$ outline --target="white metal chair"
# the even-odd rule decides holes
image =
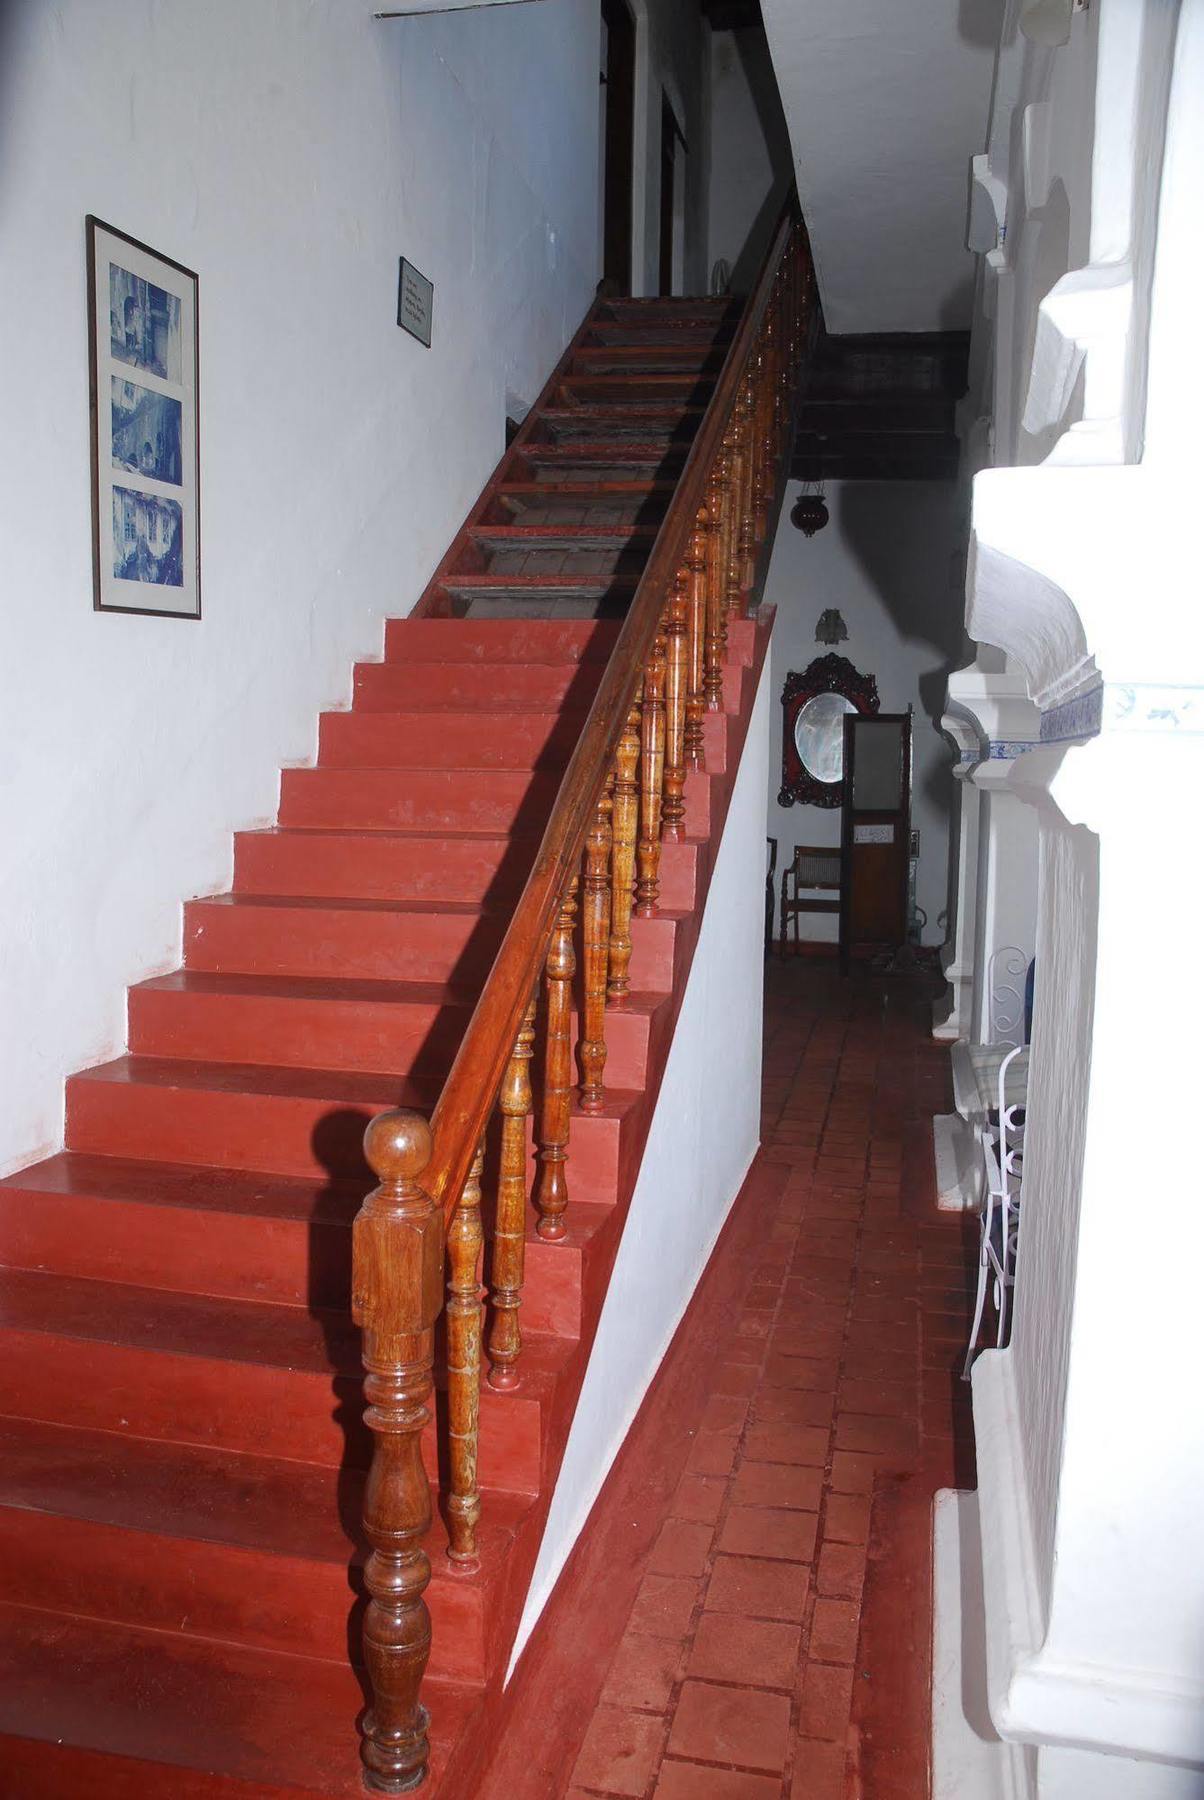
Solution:
[[[1017,1044],[999,1063],[994,1107],[976,1130],[984,1160],[986,1177],[981,1219],[979,1266],[975,1310],[962,1377],[968,1380],[984,1313],[988,1281],[992,1282],[997,1321],[996,1346],[1003,1347],[1007,1334],[1011,1292],[1014,1280],[1022,1182],[1025,1103],[1009,1080],[1011,1065],[1026,1047]]]

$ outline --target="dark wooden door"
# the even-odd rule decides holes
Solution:
[[[844,719],[840,949],[842,970],[847,970],[851,953],[856,947],[897,948],[906,940],[911,778],[911,711],[902,714],[850,715]]]
[[[608,292],[629,296],[632,286],[632,197],[635,64],[635,22],[624,0],[601,0],[601,16],[606,29],[603,233],[603,276]]]

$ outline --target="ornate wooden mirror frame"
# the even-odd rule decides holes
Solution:
[[[788,673],[782,695],[783,712],[782,783],[778,798],[779,805],[810,804],[825,808],[840,807],[842,788],[840,759],[843,748],[843,715],[851,711],[871,716],[880,710],[875,676],[861,674],[846,658],[833,653],[814,659],[804,671]],[[815,719],[810,734],[819,756],[800,747],[800,736],[806,741],[809,721],[804,721],[800,733],[800,717],[809,703],[830,694],[847,704],[831,707],[831,718]],[[834,758],[834,772],[827,778],[827,762]]]

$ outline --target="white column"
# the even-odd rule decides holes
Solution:
[[[1017,762],[1040,742],[1040,712],[1028,696],[1026,677],[1000,653],[983,645],[972,667],[954,672],[949,681],[948,711],[970,724],[985,750],[966,774],[976,794],[977,858],[972,875],[962,869],[959,854],[959,895],[957,906],[963,929],[974,932],[964,953],[972,965],[968,979],[971,992],[959,1015],[963,1029],[954,1034],[982,1043],[990,1037],[989,966],[994,951],[1013,945],[1028,962],[1034,952],[1038,859],[1036,815],[1016,794],[1013,777]]]
[[[941,720],[941,730],[954,742],[959,758],[952,770],[954,785],[950,819],[950,842],[956,845],[947,940],[941,951],[941,965],[949,990],[934,1003],[933,1037],[951,1042],[968,1035],[976,926],[980,793],[970,777],[981,755],[980,738],[971,720],[948,710]]]

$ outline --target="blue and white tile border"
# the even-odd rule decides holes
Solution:
[[[1033,750],[1085,742],[1103,732],[1150,733],[1188,737],[1204,736],[1204,687],[1154,683],[1102,683],[1042,712],[1039,739],[991,739],[987,747],[986,761],[1011,761]],[[974,759],[965,759],[971,768]]]
[[[1103,728],[1108,731],[1172,734],[1182,736],[1198,736],[1204,734],[1204,687],[1154,683],[1108,683],[1103,718]]]

